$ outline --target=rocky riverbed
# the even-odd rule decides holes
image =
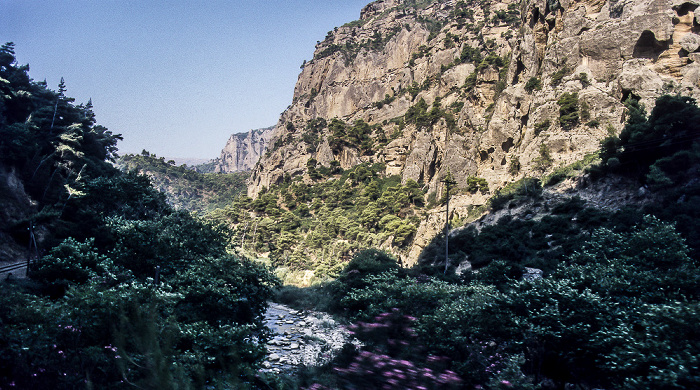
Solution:
[[[330,315],[324,313],[309,311],[298,311],[283,305],[271,303],[265,315],[266,325],[273,331],[273,336],[267,346],[269,353],[268,359],[263,364],[263,371],[279,373],[284,372],[291,372],[300,366],[320,365],[328,361],[344,344],[352,339],[348,331],[334,320]]]

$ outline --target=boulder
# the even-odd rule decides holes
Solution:
[[[695,52],[700,46],[700,35],[693,33],[688,33],[682,37],[680,41],[680,44],[683,49],[689,53]]]

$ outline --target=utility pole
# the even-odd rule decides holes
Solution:
[[[458,184],[450,178],[449,171],[448,174],[441,182],[445,183],[446,189],[446,219],[444,231],[445,237],[445,265],[444,274],[446,274],[448,268],[449,262],[448,254],[449,252],[448,248],[449,244],[449,206],[450,190],[452,186]]]
[[[27,273],[29,273],[29,268],[31,263],[34,259],[38,258],[38,248],[35,237],[34,232],[34,228],[35,228],[33,220],[30,220],[28,229],[29,233],[28,255],[27,262]]]

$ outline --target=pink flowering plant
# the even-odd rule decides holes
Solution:
[[[350,332],[365,343],[364,347],[356,351],[353,359],[346,365],[333,367],[338,379],[337,385],[344,389],[414,389],[418,390],[458,388],[463,380],[453,371],[445,369],[445,359],[423,353],[425,349],[417,343],[417,334],[411,325],[417,319],[400,313],[397,308],[391,311],[379,314],[370,322],[359,322],[349,327]],[[308,389],[321,390],[327,387],[315,383]]]

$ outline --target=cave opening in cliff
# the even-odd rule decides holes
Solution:
[[[653,32],[649,30],[644,30],[634,46],[633,57],[636,58],[647,58],[656,61],[660,55],[662,53],[670,47],[668,41],[658,41]]]
[[[511,137],[509,137],[506,141],[502,143],[501,147],[504,152],[507,153],[508,153],[510,149],[514,146],[514,139]]]
[[[629,97],[633,100],[641,100],[641,97],[630,90],[626,89],[622,89],[622,93],[621,102],[624,103]]]
[[[672,7],[676,12],[676,13],[679,17],[687,15],[689,12],[693,12],[697,9],[698,5],[690,2],[685,2],[677,6]]]

